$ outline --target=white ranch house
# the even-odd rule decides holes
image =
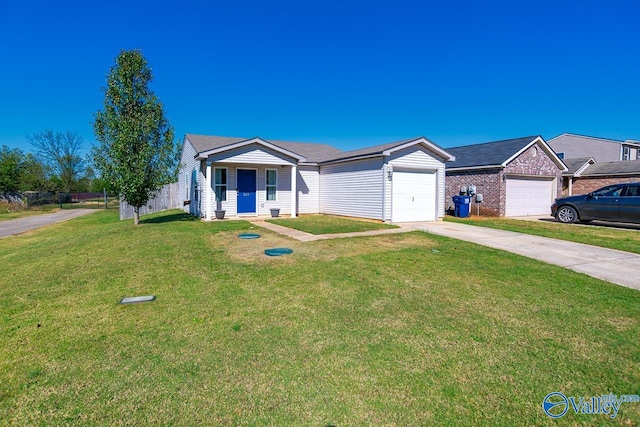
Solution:
[[[295,217],[300,214],[327,214],[365,218],[389,222],[434,221],[445,216],[445,162],[456,159],[427,138],[421,137],[347,152],[343,152],[328,145],[275,141],[258,138],[234,138],[186,134],[182,150],[182,167],[179,175],[180,201],[185,211],[208,220],[216,219],[215,210],[225,210],[225,217],[246,217],[270,215],[270,208],[280,208],[280,214]]]

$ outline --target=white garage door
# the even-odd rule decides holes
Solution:
[[[508,177],[506,181],[506,217],[550,214],[550,207],[553,202],[555,196],[554,191],[554,182],[553,178]]]
[[[436,218],[436,175],[434,171],[412,170],[394,170],[392,178],[392,222],[434,221]]]

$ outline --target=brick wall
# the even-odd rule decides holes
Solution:
[[[491,170],[467,171],[458,171],[446,172],[446,202],[445,207],[453,209],[453,205],[452,197],[459,194],[460,188],[463,186],[476,185],[476,191],[483,195],[483,201],[479,207],[481,216],[500,216],[500,196],[502,183],[500,179],[500,169],[489,169]],[[473,215],[477,215],[477,208],[474,197],[472,201],[471,212]]]
[[[493,169],[469,171],[446,171],[446,208],[453,207],[452,196],[459,194],[460,186],[476,185],[476,192],[483,194],[483,201],[480,205],[480,216],[504,216],[506,211],[506,175],[513,175],[556,177],[557,196],[562,195],[562,172],[541,147],[536,144],[528,149],[512,161],[503,169]],[[470,212],[476,216],[477,208],[474,202]]]
[[[572,194],[575,195],[585,194],[605,186],[619,183],[636,182],[640,182],[640,174],[636,175],[622,177],[618,176],[581,177],[575,178],[572,186]]]

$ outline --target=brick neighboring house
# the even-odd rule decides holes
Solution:
[[[581,158],[564,160],[568,167],[568,171],[563,176],[563,195],[572,195],[585,194],[610,184],[633,182],[640,182],[640,160],[601,162],[595,162],[593,158]]]
[[[580,157],[582,158],[568,159],[563,159],[563,161],[567,167],[567,171],[563,172],[562,187],[562,196],[568,196],[574,194],[573,189],[574,178],[579,177],[581,173],[585,171],[587,167],[597,162],[593,157]]]
[[[446,198],[449,210],[453,207],[452,196],[459,194],[461,186],[475,185],[477,193],[483,195],[483,202],[471,207],[471,213],[476,214],[478,207],[480,216],[519,216],[548,214],[553,200],[562,192],[562,173],[568,169],[563,162],[540,136],[527,137],[456,147],[446,149],[449,153],[456,157],[455,161],[447,163],[446,171]]]

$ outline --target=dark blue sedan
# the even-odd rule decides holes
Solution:
[[[573,223],[577,221],[588,222],[592,220],[597,220],[621,222],[640,223],[640,183],[621,183],[607,186],[587,194],[557,198],[551,208],[551,213],[559,222],[568,223]]]

